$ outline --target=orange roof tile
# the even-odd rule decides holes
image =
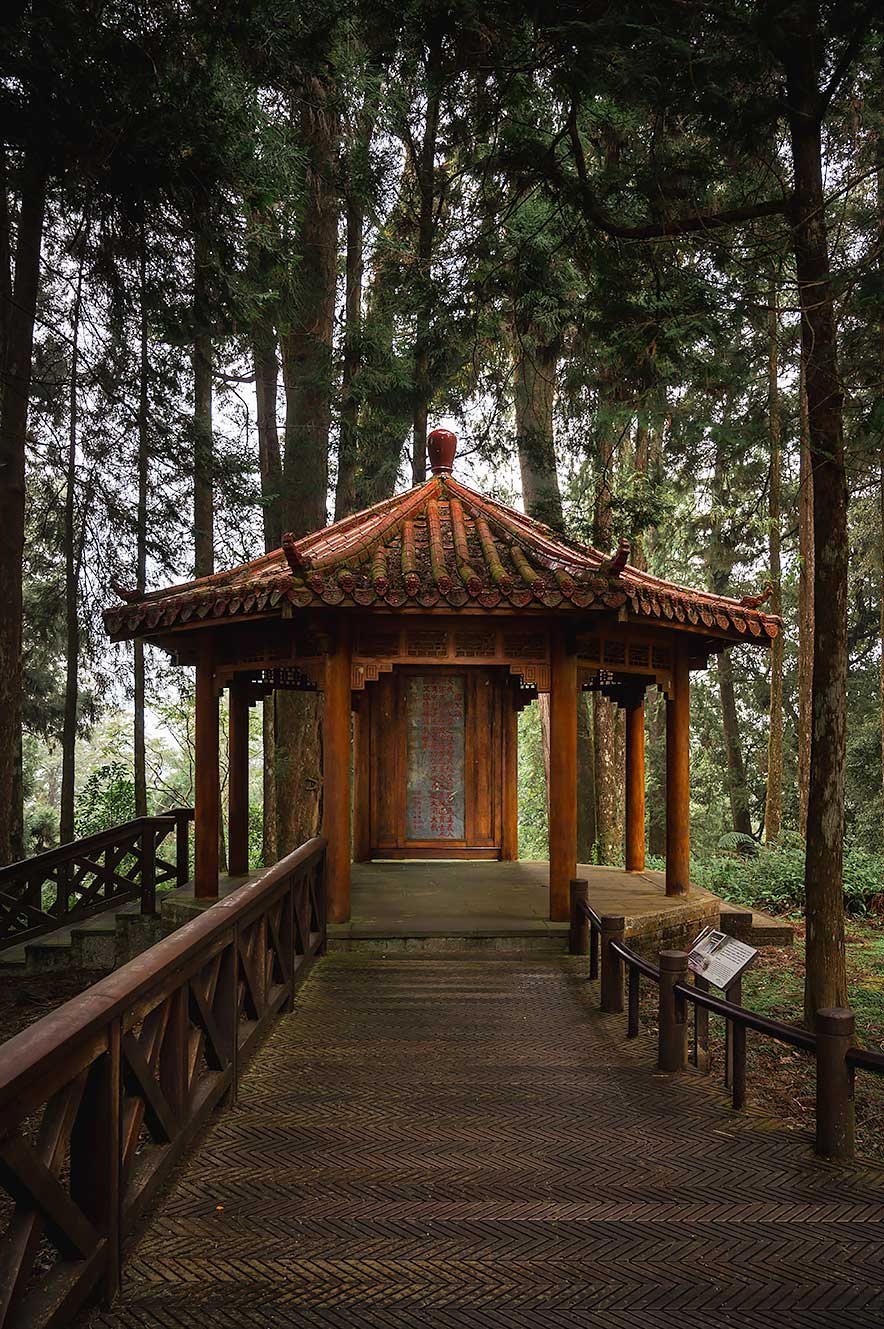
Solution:
[[[626,608],[636,616],[720,630],[746,640],[774,638],[782,630],[781,618],[760,611],[757,600],[717,596],[657,578],[626,563],[624,546],[614,557],[567,539],[540,522],[480,494],[442,472],[408,493],[398,495],[234,569],[154,592],[106,610],[105,627],[115,639],[146,635],[197,619],[215,620],[245,614],[280,613],[283,601],[296,608],[327,606],[444,611],[470,606],[488,609],[574,611],[591,607]]]

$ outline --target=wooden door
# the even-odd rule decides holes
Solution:
[[[500,857],[502,841],[503,713],[503,681],[498,670],[476,667],[414,668],[383,675],[370,689],[369,797],[371,853],[379,857]]]

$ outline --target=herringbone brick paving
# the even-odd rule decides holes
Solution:
[[[572,1326],[665,1329],[718,1326],[879,1327],[884,1321],[884,1176],[870,1167],[835,1168],[814,1159],[808,1141],[753,1113],[735,1115],[709,1077],[654,1074],[654,1047],[647,1036],[626,1044],[622,1017],[601,1017],[582,962],[563,960],[382,959],[333,954],[317,966],[243,1082],[238,1104],[219,1117],[128,1261],[120,1303],[89,1321],[97,1329],[264,1329],[268,1326],[400,1326],[404,1329]]]

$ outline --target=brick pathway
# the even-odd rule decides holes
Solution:
[[[807,1141],[752,1113],[736,1116],[707,1077],[656,1075],[650,1039],[623,1042],[623,1019],[598,1015],[583,963],[566,960],[396,960],[334,954],[318,965],[244,1080],[237,1105],[220,1116],[162,1205],[126,1267],[122,1297],[113,1309],[88,1320],[103,1329],[401,1326],[409,1329],[574,1326],[614,1329],[716,1329],[720,1326],[864,1328],[884,1324],[884,1175],[866,1167],[838,1169],[813,1159]]]

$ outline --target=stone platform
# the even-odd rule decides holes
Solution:
[[[566,947],[568,924],[548,921],[548,866],[547,862],[413,861],[377,861],[353,865],[351,920],[328,928],[333,949],[391,953],[445,953],[482,951],[559,953]],[[601,915],[623,915],[627,934],[648,947],[683,946],[706,924],[718,925],[722,909],[728,910],[728,929],[756,945],[763,917],[726,905],[709,892],[695,887],[688,897],[666,898],[663,874],[652,870],[639,873],[595,865],[579,865],[576,876],[588,879],[590,904]],[[775,943],[784,945],[792,938],[779,927]],[[775,920],[765,919],[772,929],[778,927]]]

